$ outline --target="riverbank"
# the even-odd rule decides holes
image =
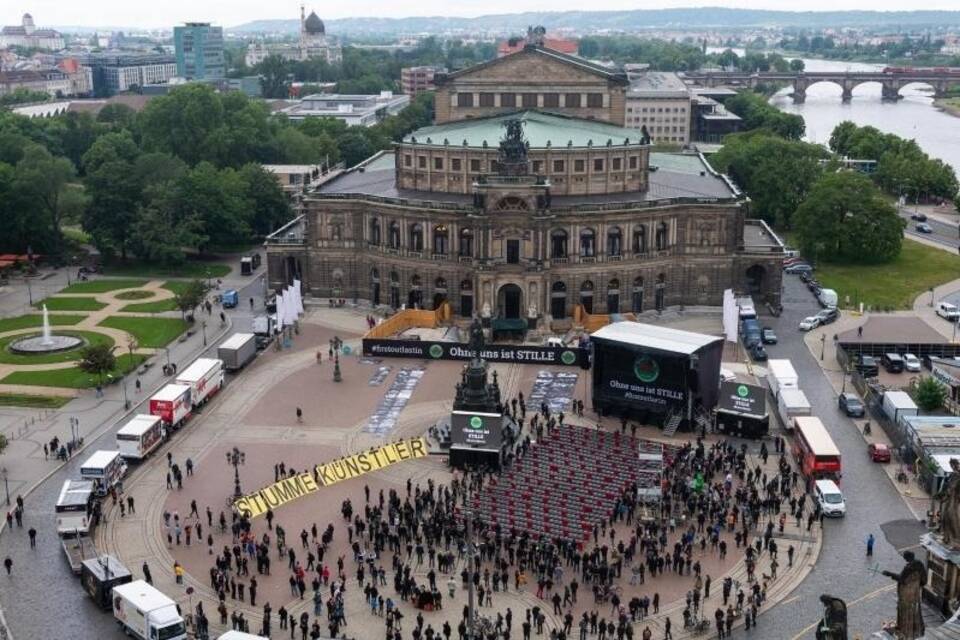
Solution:
[[[933,105],[940,110],[955,117],[960,117],[960,97],[956,97],[952,98],[935,99]]]

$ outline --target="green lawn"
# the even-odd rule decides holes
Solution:
[[[30,314],[13,317],[0,319],[0,333],[16,330],[42,326],[42,314]],[[84,315],[63,315],[55,314],[50,316],[51,325],[75,325],[87,317]]]
[[[163,347],[176,338],[187,329],[187,323],[179,318],[122,317],[118,316],[111,316],[102,321],[99,326],[111,327],[125,331],[135,336],[140,347]]]
[[[188,287],[191,281],[187,280],[171,280],[163,283],[162,288],[166,289],[176,294],[180,294],[184,292]]]
[[[960,277],[960,259],[957,255],[904,238],[901,254],[893,262],[880,265],[838,265],[823,263],[817,265],[815,276],[823,286],[837,291],[841,306],[853,306],[861,302],[866,306],[881,310],[912,308],[915,297],[931,288]],[[846,295],[850,300],[850,305],[845,304]]]
[[[40,355],[23,355],[10,352],[7,347],[10,342],[24,337],[24,335],[15,335],[0,338],[0,362],[8,364],[43,364],[65,362],[72,362],[78,359],[80,350],[86,345],[67,351]],[[57,330],[58,334],[79,336],[85,339],[87,344],[107,344],[112,346],[114,342],[111,337],[98,333],[85,331],[67,330]]]
[[[115,295],[115,298],[121,300],[140,300],[152,298],[156,295],[153,291],[142,289],[125,291]]]
[[[179,266],[174,267],[144,263],[132,262],[124,264],[113,264],[104,266],[104,274],[114,276],[149,277],[149,278],[164,277],[203,278],[209,277],[214,278],[223,277],[230,273],[230,266],[217,263],[195,262],[191,261]]]
[[[2,379],[0,383],[75,388],[91,388],[96,386],[98,382],[98,377],[85,372],[76,366],[71,368],[43,371],[20,371],[14,372]],[[117,357],[117,366],[111,374],[115,378],[125,375],[134,369],[148,357],[141,354],[123,354]],[[109,380],[108,376],[104,376],[104,381]]]
[[[60,408],[69,402],[74,398],[59,396],[49,396],[25,394],[0,393],[0,406],[35,408],[48,408],[53,409]]]
[[[86,281],[76,282],[61,291],[64,293],[102,293],[122,289],[129,289],[141,287],[149,281],[145,279],[117,278],[119,279],[101,279]]]
[[[120,312],[155,313],[159,313],[169,311],[176,310],[176,304],[173,298],[152,302],[130,304],[120,308]]]
[[[49,310],[56,311],[96,311],[104,308],[106,304],[99,302],[92,298],[84,297],[77,297],[55,296],[39,301],[34,306],[41,309],[45,304]]]

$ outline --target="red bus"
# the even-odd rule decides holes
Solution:
[[[793,453],[803,475],[813,480],[828,479],[839,481],[841,473],[841,456],[838,448],[822,423],[818,418],[810,416],[799,416],[794,418],[794,432]]]

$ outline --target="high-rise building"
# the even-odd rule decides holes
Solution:
[[[226,76],[222,27],[214,27],[209,23],[189,22],[174,28],[174,41],[178,76],[191,80],[208,80],[224,78]]]

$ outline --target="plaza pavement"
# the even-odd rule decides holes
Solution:
[[[163,525],[163,511],[177,512],[186,523],[192,498],[197,500],[205,539],[208,532],[204,508],[212,508],[215,529],[220,510],[226,510],[233,487],[233,470],[225,462],[225,452],[234,445],[246,452],[245,464],[240,468],[244,492],[273,482],[273,464],[281,460],[299,469],[383,442],[379,437],[364,432],[371,400],[383,394],[397,368],[423,364],[418,361],[386,359],[381,363],[393,367],[390,378],[377,388],[366,384],[374,368],[351,355],[341,358],[344,383],[334,384],[326,347],[331,336],[337,335],[351,345],[364,328],[362,311],[320,309],[310,313],[290,351],[265,353],[185,427],[171,452],[181,468],[188,457],[196,464],[195,476],[185,478],[183,491],[166,489],[167,460],[159,455],[133,470],[125,484],[127,494],[134,496],[138,512],[120,519],[118,507],[108,508],[106,523],[95,534],[98,550],[114,554],[139,577],[143,562],[149,563],[155,584],[185,608],[201,598],[214,632],[219,632],[216,597],[209,584],[208,571],[211,561],[206,542],[168,546]],[[339,510],[342,500],[350,497],[357,511],[363,503],[362,485],[369,484],[374,501],[379,489],[403,491],[408,476],[423,488],[429,479],[446,484],[450,477],[440,456],[390,467],[351,481],[342,482],[277,509],[277,519],[288,531],[288,543],[300,552],[299,531],[315,521],[321,530],[329,521],[337,527],[334,544],[325,561],[329,566],[337,555],[345,555],[348,590],[346,599],[347,637],[377,640],[383,636],[383,619],[371,615],[358,588]],[[425,376],[387,439],[420,435],[451,408],[452,390],[462,364],[453,362],[429,362]],[[796,529],[791,521],[779,538],[779,578],[769,581],[767,610],[786,597],[814,565],[821,545],[818,524],[811,535]],[[282,603],[291,613],[312,612],[310,600],[290,599],[286,563],[271,553],[273,578],[260,577],[257,607],[228,599],[228,608],[244,612],[253,632],[259,630],[263,603],[271,602],[274,637],[279,637],[276,614]],[[692,578],[668,574],[649,581],[638,593],[662,593],[661,613],[635,625],[636,638],[648,624],[657,639],[661,637],[664,617],[672,618],[674,638],[687,637],[682,627],[683,594],[692,586]],[[746,585],[746,569],[730,538],[727,563],[720,565],[694,552],[714,581],[705,612],[709,619],[720,599],[723,574]],[[525,590],[493,593],[493,608],[480,613],[513,610],[517,635],[524,610],[538,604],[549,615],[549,601],[536,599],[529,584]],[[503,397],[510,398],[523,389],[526,396],[538,368],[497,365]],[[448,619],[455,629],[466,597],[460,586],[459,568],[455,570],[457,593],[452,604],[445,596],[445,609],[423,615],[436,630]],[[172,571],[175,559],[187,568],[185,585],[176,585]],[[215,553],[231,542],[230,534],[213,531]],[[384,596],[394,597],[388,560],[379,562],[389,571]],[[770,574],[768,554],[762,556],[756,575]],[[584,587],[576,613],[592,602],[592,595]],[[794,568],[787,569],[786,550],[790,544],[796,548]],[[403,602],[406,630],[417,612]],[[588,417],[568,419],[589,429],[598,426]],[[304,408],[304,425],[296,424],[293,406]],[[639,437],[656,437],[657,429],[640,429]],[[262,518],[253,521],[258,538],[265,526]],[[580,398],[587,388],[583,378],[574,393]],[[440,575],[437,586],[446,595],[446,576]],[[324,362],[317,366],[314,354],[319,347]],[[772,455],[766,469],[774,471],[777,457]],[[609,615],[609,605],[597,605],[601,615]],[[561,621],[548,615],[548,629]],[[191,598],[184,595],[187,585],[195,589]],[[423,583],[426,567],[415,572]],[[751,464],[760,464],[757,455],[751,455]],[[612,423],[599,428],[620,428]]]

